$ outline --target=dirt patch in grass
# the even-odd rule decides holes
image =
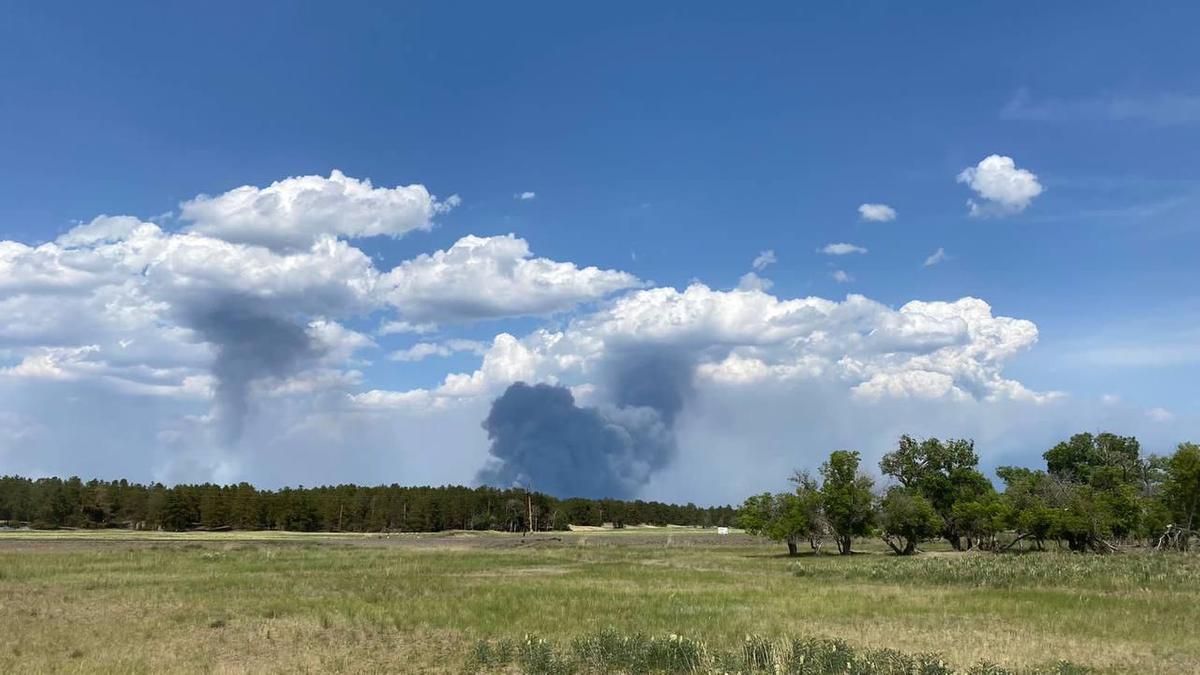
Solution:
[[[524,577],[534,576],[539,577],[546,576],[561,575],[569,573],[573,568],[566,566],[540,566],[538,567],[522,567],[491,571],[484,571],[468,573],[462,576],[477,578]]]

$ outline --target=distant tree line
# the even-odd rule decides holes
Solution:
[[[884,455],[878,467],[890,486],[877,490],[874,479],[861,471],[858,451],[835,450],[819,470],[820,479],[800,470],[790,478],[796,487],[791,492],[750,496],[738,511],[738,524],[749,532],[787,543],[789,553],[795,556],[802,541],[817,552],[826,540],[832,540],[840,553],[850,554],[853,539],[877,535],[899,556],[917,553],[922,542],[943,538],[953,549],[1007,550],[1019,544],[1041,551],[1050,541],[1074,551],[1112,552],[1127,544],[1186,550],[1200,522],[1200,445],[1182,442],[1171,456],[1143,455],[1137,439],[1109,433],[1080,433],[1044,452],[1045,469],[1004,466],[995,471],[1004,485],[1000,492],[978,469],[979,458],[972,440],[901,437],[896,450]]]
[[[526,490],[455,486],[427,487],[342,485],[261,490],[249,485],[184,484],[168,487],[158,483],[146,485],[120,480],[114,481],[0,476],[0,524],[41,528],[115,528],[175,530],[209,529],[375,532],[395,531],[434,532],[455,529],[469,530],[536,531],[562,530],[571,525],[598,526],[609,523],[616,527],[639,524],[701,526],[732,525],[736,515],[732,506],[708,507],[610,499],[562,499]]]

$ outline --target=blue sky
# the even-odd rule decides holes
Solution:
[[[1195,70],[1200,9],[1189,3],[1159,4],[1152,13],[1128,4],[1091,3],[1086,12],[1065,4],[922,6],[904,3],[736,8],[725,3],[487,4],[317,4],[98,5],[8,6],[0,32],[0,238],[30,245],[50,241],[101,214],[128,214],[178,230],[181,201],[336,169],[379,186],[423,185],[440,198],[459,194],[462,204],[436,217],[430,230],[353,241],[382,271],[423,253],[447,249],[463,236],[517,235],[541,258],[630,273],[648,287],[733,289],[759,252],[772,249],[779,261],[764,270],[776,298],[865,296],[894,309],[912,300],[984,299],[993,313],[1036,323],[1038,343],[1005,360],[1003,374],[1035,392],[1062,391],[1073,401],[1111,400],[1169,421],[1170,431],[1139,420],[1159,446],[1194,435],[1200,403],[1200,306],[1195,279],[1200,227],[1200,85]],[[361,391],[436,388],[447,373],[473,371],[481,359],[471,351],[409,363],[380,357],[426,338],[388,334],[360,353]],[[981,198],[955,176],[995,153],[1034,175],[1043,192],[1004,217],[971,217],[966,200]],[[563,327],[615,298],[605,293],[554,313],[511,314],[439,327],[438,337],[490,341],[500,331],[521,337],[540,327]],[[13,469],[83,472],[96,467],[47,440],[62,461],[23,465],[8,457]],[[899,216],[890,222],[865,221],[856,210],[863,203],[887,203]],[[366,334],[388,311],[347,314],[342,324]],[[840,241],[867,248],[867,254],[824,256],[817,249]],[[11,343],[4,364],[19,364],[35,346]],[[1109,418],[1078,413],[1076,428],[1089,429]],[[38,418],[26,391],[19,415]],[[927,268],[923,262],[940,247],[948,258]],[[837,269],[854,278],[846,284],[831,277]]]

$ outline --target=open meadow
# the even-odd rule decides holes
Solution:
[[[782,649],[790,638],[838,638],[856,650],[889,649],[911,655],[937,651],[946,665],[964,670],[984,660],[1015,670],[1031,670],[1062,660],[1104,672],[1194,673],[1200,663],[1200,557],[1187,554],[1008,554],[932,552],[906,559],[887,555],[871,541],[862,542],[863,554],[786,557],[781,546],[739,534],[718,537],[711,529],[634,529],[554,534],[320,535],[278,533],[0,532],[0,615],[4,616],[0,672],[398,672],[534,668],[529,661],[494,656],[535,636],[563,646],[618,635],[679,636],[702,641],[712,650],[747,651],[747,635]]]

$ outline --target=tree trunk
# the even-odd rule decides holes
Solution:
[[[851,536],[840,536],[838,539],[839,553],[843,555],[851,555]]]
[[[787,544],[789,556],[797,556],[798,552],[797,541],[795,537],[788,537],[786,542]]]
[[[1006,545],[1002,547],[997,547],[995,543],[993,543],[991,550],[998,552],[1003,552],[1012,548],[1021,541],[1031,536],[1028,534],[1021,534]]]

